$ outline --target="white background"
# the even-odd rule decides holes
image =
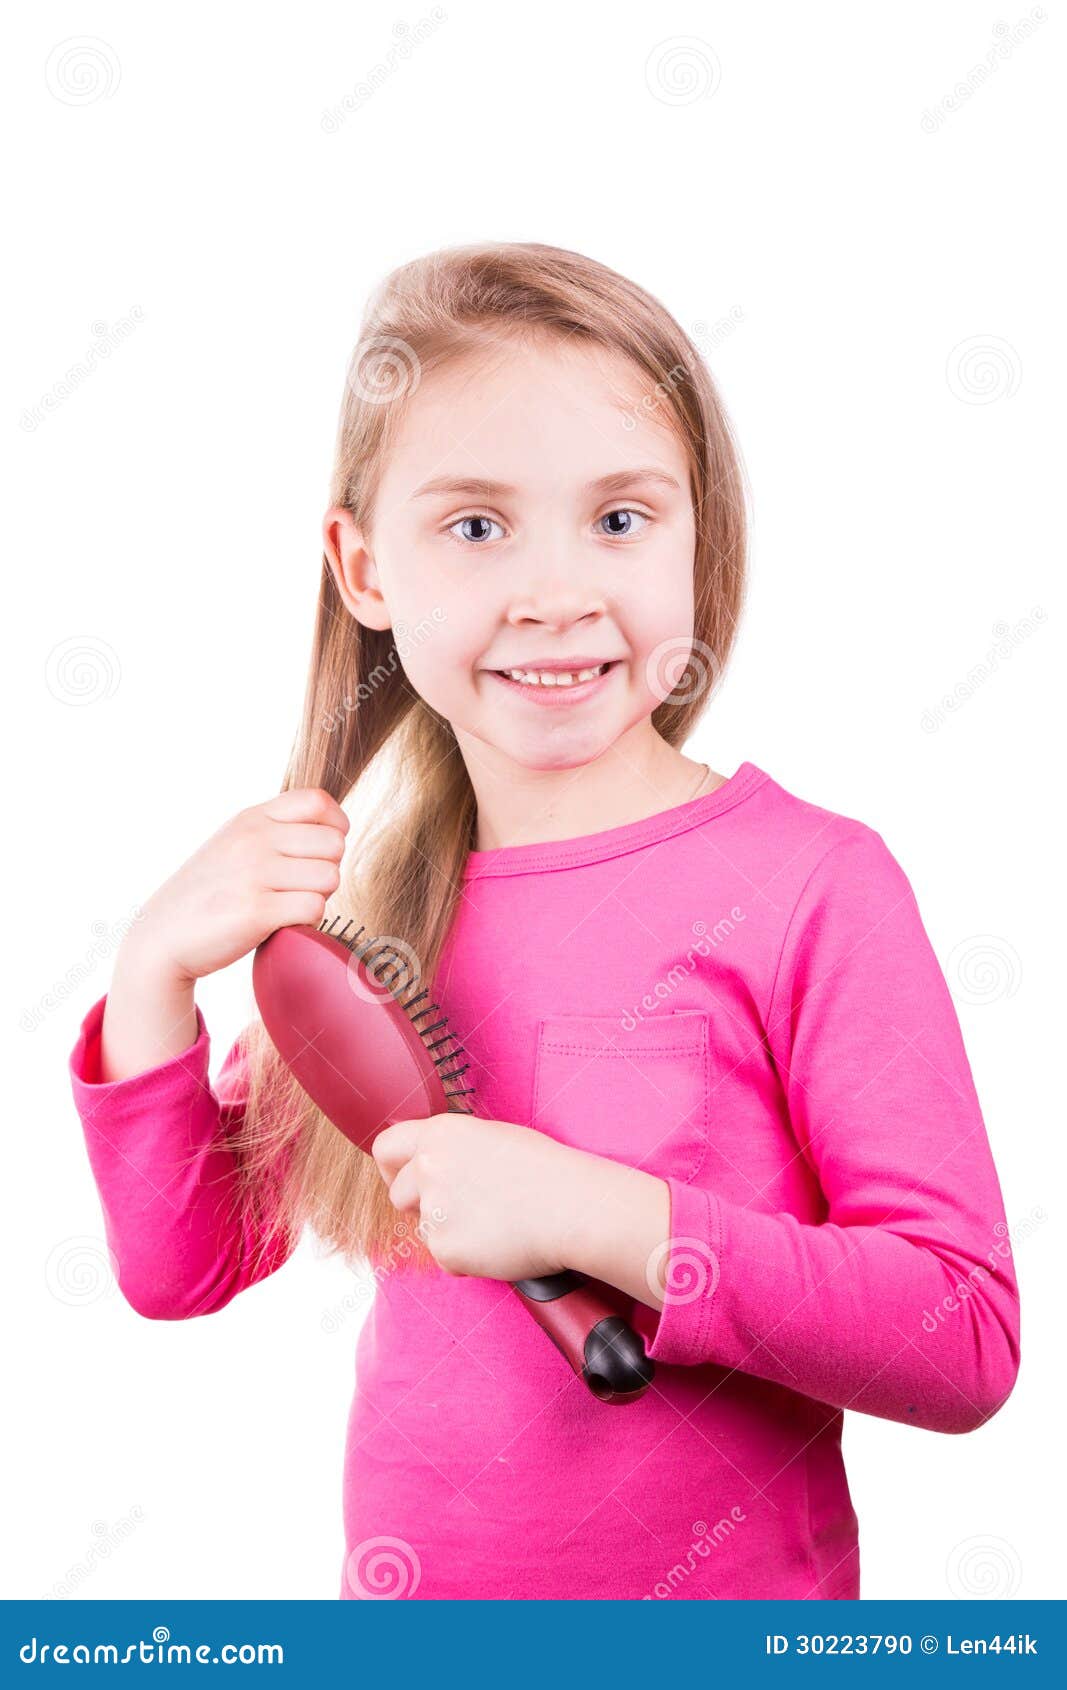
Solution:
[[[436,247],[479,238],[537,240],[581,250],[636,278],[704,343],[740,438],[754,500],[751,596],[739,649],[689,752],[728,775],[749,758],[794,793],[876,827],[907,872],[956,1001],[1004,1192],[1023,1292],[1023,1372],[1007,1407],[979,1433],[953,1438],[849,1414],[845,1456],[861,1529],[863,1597],[1050,1596],[1060,1591],[1062,1400],[1062,730],[1055,682],[1064,659],[1056,519],[1062,504],[1062,275],[1055,250],[1064,51],[1061,21],[1021,7],[907,3],[877,14],[848,5],[503,5],[449,0],[434,24],[430,7],[44,5],[23,13],[3,59],[8,236],[6,343],[7,848],[7,1317],[5,1597],[334,1597],[340,1581],[343,1437],[364,1295],[306,1239],[287,1268],[216,1315],[182,1324],[143,1321],[115,1290],[65,1065],[83,1013],[107,989],[116,927],[224,819],[278,790],[301,704],[321,555],[319,530],[345,365],[368,290],[395,264]],[[214,1070],[252,1008],[243,964],[202,983]],[[1007,44],[984,82],[973,70]],[[1009,654],[981,667],[1000,634]]]

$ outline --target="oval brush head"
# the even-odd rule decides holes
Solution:
[[[257,947],[253,964],[253,990],[266,1030],[297,1081],[339,1130],[365,1152],[378,1132],[398,1119],[419,1119],[446,1111],[474,1113],[468,1101],[475,1088],[459,1083],[469,1067],[463,1048],[447,1029],[447,1018],[419,984],[418,976],[393,945],[364,936],[366,931],[336,917],[315,927],[301,924],[279,928]]]

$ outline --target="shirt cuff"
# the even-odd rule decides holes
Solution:
[[[665,1282],[664,1301],[651,1341],[644,1340],[648,1359],[669,1364],[695,1366],[713,1361],[716,1302],[721,1267],[723,1226],[721,1206],[715,1193],[668,1176],[666,1180],[670,1194],[670,1232],[665,1248],[667,1256],[662,1275]]]
[[[136,1074],[112,1081],[100,1079],[100,1037],[107,994],[105,993],[86,1013],[69,1060],[69,1073],[76,1107],[84,1119],[106,1106],[109,1114],[122,1114],[128,1105],[134,1113],[143,1109],[146,1091],[156,1101],[171,1096],[176,1098],[186,1096],[191,1088],[203,1089],[207,1087],[210,1050],[210,1038],[200,1007],[196,1005],[196,1039],[186,1050]]]

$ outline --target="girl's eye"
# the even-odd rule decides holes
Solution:
[[[476,544],[482,544],[493,536],[484,532],[486,527],[496,527],[503,533],[502,526],[484,515],[472,515],[460,519],[448,528],[448,533],[458,540]],[[472,534],[465,532],[457,536],[454,531],[458,528],[466,529],[471,526],[483,531]]]
[[[458,541],[474,545],[480,545],[503,534],[503,526],[488,517],[480,514],[467,516],[458,520],[448,528],[447,532]],[[627,507],[610,511],[598,520],[600,525],[607,523],[613,524],[606,532],[612,537],[625,537],[631,533],[640,532],[640,528],[634,526],[634,519],[641,525],[651,520],[641,512]],[[494,528],[498,530],[498,536],[491,533]]]
[[[614,522],[618,519],[623,519],[626,525],[622,527],[612,527],[609,531],[612,537],[622,537],[632,532],[640,532],[640,529],[633,529],[631,519],[636,517],[642,524],[649,520],[643,513],[629,508],[612,510],[599,519],[600,523]]]

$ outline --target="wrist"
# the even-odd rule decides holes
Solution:
[[[138,923],[128,930],[115,956],[114,976],[140,984],[150,984],[154,990],[175,996],[192,992],[197,979],[181,967],[160,942],[141,911]]]
[[[555,1212],[552,1252],[565,1266],[619,1288],[637,1300],[659,1309],[662,1303],[661,1278],[656,1266],[670,1231],[670,1192],[666,1181],[637,1168],[570,1147],[564,1147],[568,1160],[559,1183],[560,1197]]]
[[[112,981],[132,984],[136,988],[149,987],[155,996],[164,996],[179,999],[192,996],[197,980],[188,974],[155,940],[151,931],[132,928],[123,939],[116,956]]]

